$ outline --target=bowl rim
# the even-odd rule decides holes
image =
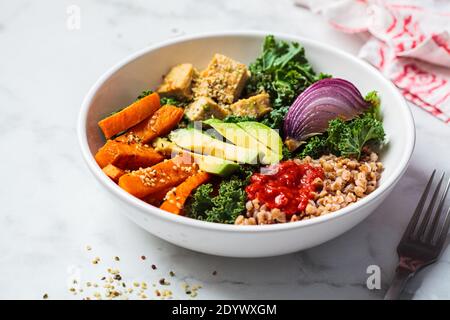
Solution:
[[[411,110],[397,88],[374,67],[368,63],[342,50],[318,41],[291,34],[257,30],[221,31],[192,34],[178,37],[153,44],[125,57],[106,71],[91,87],[83,100],[78,119],[77,129],[78,139],[83,157],[93,175],[115,196],[130,205],[151,216],[171,222],[185,225],[190,227],[218,231],[238,233],[255,233],[281,231],[306,227],[327,222],[355,212],[360,208],[367,205],[372,201],[386,192],[400,179],[407,168],[413,152],[416,138],[414,121]],[[406,136],[405,151],[393,172],[379,187],[366,197],[347,207],[340,209],[333,213],[311,219],[298,221],[291,223],[251,226],[235,225],[209,222],[172,214],[151,205],[129,194],[106,176],[96,162],[89,149],[86,128],[87,116],[91,102],[100,87],[114,74],[129,63],[148,53],[169,45],[200,39],[220,37],[232,37],[247,36],[263,38],[270,34],[280,38],[287,39],[309,45],[342,57],[349,60],[367,70],[380,81],[385,83],[394,93],[400,103],[397,107],[402,109],[403,115],[402,119],[408,132]]]

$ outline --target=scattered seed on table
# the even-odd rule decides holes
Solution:
[[[100,281],[99,284],[90,281],[84,282],[79,288],[77,279],[72,280],[73,286],[67,289],[74,295],[81,295],[81,299],[86,300],[99,299],[113,299],[120,298],[124,299],[135,298],[148,299],[148,291],[146,291],[150,285],[149,285],[144,281],[136,281],[128,283],[123,278],[119,269],[110,267],[106,268],[107,274],[104,276],[99,276]],[[161,288],[156,290],[157,284],[165,286],[170,286],[171,284],[166,278],[162,278],[157,282],[151,283],[156,296],[162,299],[172,299],[173,295],[171,290]],[[190,286],[186,284],[185,289],[185,293],[193,297],[197,296],[197,290],[202,286]],[[96,257],[92,259],[92,264],[99,264],[101,260],[100,257]],[[91,287],[96,288],[101,288],[102,292],[94,291],[87,295]],[[167,274],[171,277],[175,277],[176,273],[170,269]],[[42,299],[48,299],[49,297],[47,293],[42,294]],[[120,261],[119,256],[112,256],[114,261]],[[155,264],[151,264],[151,267],[154,271],[158,269]],[[142,260],[147,260],[147,256],[143,255],[139,257]],[[91,251],[92,249],[88,244],[86,250]],[[214,271],[213,274],[216,275],[218,271]]]
[[[172,291],[165,289],[164,291],[163,289],[162,296],[165,298],[171,298],[172,296]]]

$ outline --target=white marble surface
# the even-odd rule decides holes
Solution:
[[[409,169],[392,194],[372,216],[349,232],[333,241],[300,253],[268,259],[229,259],[198,254],[171,245],[148,234],[122,216],[116,208],[108,202],[108,196],[93,179],[81,158],[76,137],[75,125],[82,98],[94,81],[110,66],[127,55],[149,44],[179,35],[211,30],[236,29],[259,29],[294,33],[326,42],[353,53],[357,52],[362,41],[332,30],[324,21],[301,9],[293,7],[290,0],[213,1],[209,0],[187,1],[137,1],[113,0],[31,1],[3,1],[0,5],[0,110],[2,182],[0,186],[0,298],[40,299],[45,292],[53,299],[81,298],[68,293],[68,277],[77,269],[82,281],[95,280],[109,266],[118,266],[127,280],[137,279],[153,283],[173,269],[177,276],[171,280],[175,298],[186,298],[181,289],[181,281],[203,285],[198,298],[212,298],[294,298],[381,299],[392,275],[397,259],[394,249],[408,220],[426,178],[434,167],[450,171],[449,127],[417,108],[412,107],[417,126],[417,144]],[[437,264],[424,270],[408,287],[409,296],[416,298],[450,298],[450,248]],[[369,291],[366,287],[366,267],[372,264],[380,265],[382,272],[382,289]],[[81,8],[81,30],[69,31],[66,27],[66,9],[71,3]],[[103,259],[97,266],[90,262],[96,255]],[[121,262],[113,263],[112,256],[121,256]],[[158,270],[151,270],[150,263],[156,263]],[[85,245],[92,245],[92,251],[85,251]],[[148,260],[139,260],[144,254]]]

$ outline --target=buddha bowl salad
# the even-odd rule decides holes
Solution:
[[[380,114],[380,100],[375,90],[362,95],[355,85],[344,79],[336,78],[326,74],[316,74],[306,59],[304,50],[300,44],[276,40],[273,36],[267,36],[260,56],[248,66],[221,54],[215,54],[206,69],[199,71],[190,63],[177,64],[168,72],[159,88],[142,92],[132,104],[104,118],[98,123],[107,141],[94,157],[104,173],[130,194],[169,213],[211,222],[242,225],[259,225],[298,221],[334,212],[353,203],[376,190],[383,168],[376,154],[386,139]]]

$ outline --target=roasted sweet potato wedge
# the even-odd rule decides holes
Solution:
[[[105,174],[109,177],[115,182],[118,183],[119,178],[124,174],[125,174],[125,171],[111,164],[108,164],[102,169]]]
[[[100,121],[98,124],[102,131],[106,139],[108,139],[134,126],[155,113],[160,107],[160,99],[158,93],[153,93],[145,97],[136,101],[122,110]]]
[[[110,164],[122,169],[134,170],[151,166],[162,161],[165,158],[151,147],[135,143],[128,143],[112,140],[108,140],[102,148],[101,147],[95,156],[95,158],[100,167],[103,168]]]
[[[168,188],[176,186],[198,171],[198,167],[197,165],[190,156],[181,155],[169,160],[166,160],[151,167],[134,171],[123,175],[119,180],[119,186],[121,187],[129,193],[141,199],[142,199],[150,195]]]
[[[160,207],[162,209],[175,214],[180,214],[187,199],[192,192],[196,188],[210,179],[210,174],[201,171],[189,177],[183,182],[175,188],[167,193],[165,200]]]
[[[150,142],[156,138],[167,135],[180,121],[183,117],[184,109],[170,105],[166,105],[158,109],[154,114],[132,128],[126,133],[118,137],[116,140],[124,142],[137,141],[145,144]]]

